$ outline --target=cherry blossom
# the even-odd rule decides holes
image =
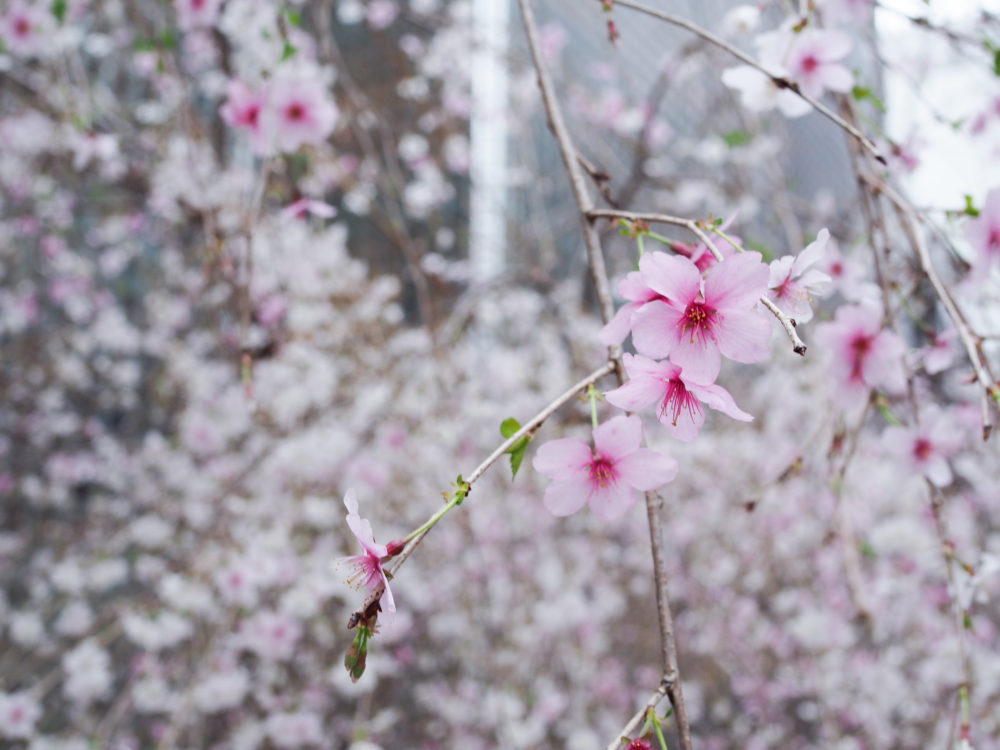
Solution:
[[[771,262],[768,295],[778,307],[801,323],[807,322],[812,319],[813,313],[811,302],[813,297],[822,295],[831,281],[830,277],[818,270],[809,268],[822,259],[830,238],[830,232],[825,228],[820,230],[815,240],[794,257],[789,255]]]
[[[655,490],[674,479],[678,471],[677,460],[642,446],[642,425],[638,415],[614,417],[593,430],[593,447],[578,439],[566,438],[549,441],[540,447],[533,460],[534,469],[553,480],[546,490],[543,500],[545,507],[556,516],[568,516],[587,505],[604,520],[613,520],[625,514],[635,501],[634,490],[645,491]]]
[[[352,572],[347,581],[355,588],[364,588],[372,592],[381,586],[385,589],[382,598],[382,610],[388,613],[394,613],[396,608],[386,575],[380,562],[389,554],[386,546],[375,543],[371,525],[368,520],[360,517],[358,503],[354,489],[349,489],[344,498],[344,503],[348,511],[347,522],[349,527],[366,552],[362,555],[352,556],[337,559],[337,563],[348,567]]]
[[[314,75],[308,75],[303,71],[280,71],[270,82],[266,125],[278,150],[284,152],[294,152],[304,145],[315,145],[324,141],[334,130],[338,117],[338,110],[322,80]]]
[[[668,356],[691,377],[702,383],[713,382],[720,371],[722,355],[741,362],[760,362],[769,356],[770,321],[754,307],[766,288],[769,273],[758,252],[747,252],[729,258],[710,269],[703,281],[695,264],[685,258],[652,251],[640,259],[640,271],[645,282],[666,299],[648,302],[632,316],[633,343],[640,354],[655,359]]]
[[[906,346],[898,335],[882,328],[880,311],[873,305],[862,304],[839,308],[834,321],[817,326],[815,336],[817,346],[824,348],[832,355],[831,370],[835,400],[841,405],[848,406],[860,402],[869,388],[883,388],[890,393],[900,393],[906,385],[902,359]]]
[[[910,467],[913,471],[923,474],[936,486],[943,487],[951,483],[953,475],[947,459],[960,448],[962,440],[962,432],[942,410],[935,408],[928,408],[917,425],[911,427],[891,426],[886,429],[882,440],[889,451],[905,465]]]
[[[54,20],[44,4],[26,2],[26,0],[11,0],[0,22],[0,35],[7,50],[16,55],[23,57],[34,57],[42,54],[47,44],[51,43],[50,35],[53,30]]]
[[[630,379],[623,386],[607,393],[605,397],[608,402],[627,411],[636,411],[659,401],[658,419],[674,437],[684,441],[689,441],[697,437],[705,420],[704,404],[740,421],[752,421],[753,417],[739,409],[729,392],[717,384],[697,382],[687,378],[680,367],[668,361],[656,362],[640,355],[635,356],[625,353],[623,360]]]
[[[631,271],[618,284],[618,294],[628,301],[620,307],[612,319],[599,331],[599,339],[605,346],[616,346],[621,344],[629,334],[633,314],[646,303],[656,299],[661,299],[665,301],[664,297],[652,289],[645,283],[641,274],[637,271]]]
[[[0,693],[0,735],[13,740],[30,738],[34,733],[35,725],[43,713],[38,701],[28,692],[16,692],[9,694]]]
[[[813,29],[808,28],[793,36],[790,49],[782,59],[792,80],[796,82],[803,93],[813,98],[819,98],[827,91],[842,93],[850,92],[854,83],[854,77],[846,67],[839,63],[849,52],[852,44],[850,36],[841,31]],[[786,40],[781,33],[774,39],[775,46],[768,53],[769,59],[775,59]]]
[[[232,127],[249,134],[252,148],[257,155],[266,155],[270,150],[270,140],[264,126],[263,111],[267,104],[267,94],[253,89],[246,83],[238,79],[234,79],[229,82],[227,89],[227,98],[220,110],[223,120]]]
[[[1000,188],[995,188],[988,193],[979,215],[976,219],[969,222],[966,228],[966,236],[976,253],[976,258],[972,265],[979,272],[987,271],[995,264],[1000,264]]]

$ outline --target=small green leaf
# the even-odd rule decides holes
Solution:
[[[292,9],[287,9],[287,15],[289,22],[295,26],[300,27],[302,23],[302,19],[300,13]]]
[[[967,611],[963,611],[963,627],[968,630],[971,630],[973,626],[972,621],[971,614]]]
[[[994,53],[993,71],[995,75],[1000,76],[1000,49],[997,49]]]
[[[721,136],[727,145],[732,148],[747,144],[752,140],[752,135],[749,131],[738,129],[723,134]]]
[[[292,45],[289,41],[285,40],[283,49],[281,57],[281,61],[285,61],[289,59],[294,56],[297,52],[297,48]]]
[[[148,40],[138,39],[133,42],[133,50],[137,52],[147,52],[154,51],[156,48],[155,42]]]
[[[862,540],[859,544],[859,548],[861,553],[864,557],[874,559],[877,555],[877,554],[873,546],[866,540]]]
[[[53,0],[52,7],[52,14],[60,24],[64,22],[67,9],[67,0]]]
[[[168,29],[163,32],[161,39],[162,46],[166,49],[171,50],[177,47],[177,38],[173,31]]]
[[[504,420],[501,425],[500,429],[501,433],[504,438],[509,438],[517,432],[521,427],[520,423],[515,418],[511,417]]]
[[[364,673],[366,665],[367,649],[367,643],[371,634],[370,630],[364,625],[360,625],[357,632],[354,640],[345,657],[344,664],[350,675],[352,682],[356,683]]]
[[[971,195],[965,195],[965,207],[963,211],[964,214],[975,218],[979,216],[980,212],[974,205],[973,200]]]
[[[506,452],[510,454],[510,463],[512,474],[512,479],[515,478],[523,462],[530,439],[530,436],[523,436]]]
[[[879,397],[876,403],[878,410],[889,424],[895,426],[901,426],[902,423],[893,415],[883,397]]]
[[[855,85],[852,90],[852,96],[857,101],[870,100],[875,107],[885,114],[886,108],[883,102],[874,94],[870,88]]]

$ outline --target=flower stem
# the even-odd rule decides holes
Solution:
[[[596,430],[599,425],[597,411],[597,391],[594,385],[590,384],[587,389],[587,393],[590,404],[592,427]]]

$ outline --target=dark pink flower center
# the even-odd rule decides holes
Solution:
[[[677,426],[678,420],[682,411],[687,411],[692,421],[695,419],[695,415],[701,412],[700,402],[687,390],[680,378],[669,380],[666,394],[662,403],[659,415],[661,419],[669,412],[672,418],[672,425]]]
[[[852,362],[851,379],[862,379],[862,370],[864,362],[870,351],[872,346],[873,338],[863,334],[858,336],[852,341],[850,346],[852,354]]]
[[[247,107],[243,114],[243,124],[253,128],[257,127],[261,107],[258,103]]]
[[[688,305],[680,321],[682,332],[687,332],[690,328],[690,340],[693,344],[697,338],[704,347],[708,340],[716,341],[715,329],[718,323],[717,311],[702,302],[695,302]]]
[[[615,482],[616,476],[614,465],[605,458],[597,455],[590,465],[589,472],[589,479],[591,484],[604,487]]]
[[[988,237],[987,246],[990,252],[1000,252],[1000,227],[995,227],[991,229]]]
[[[18,17],[14,23],[14,31],[17,36],[22,37],[29,35],[31,31],[31,26],[29,21],[23,17]]]
[[[933,444],[926,437],[919,437],[914,444],[913,449],[913,455],[918,461],[923,462],[928,460],[933,452]]]
[[[199,10],[203,8],[205,4],[205,0],[191,0],[191,5],[195,10]]]
[[[819,66],[819,61],[814,55],[808,55],[802,59],[801,65],[804,72],[811,73],[815,71]]]
[[[305,118],[306,110],[304,106],[300,103],[297,102],[290,105],[286,108],[286,116],[288,120],[297,122]]]

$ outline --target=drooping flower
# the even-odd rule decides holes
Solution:
[[[268,154],[270,150],[270,142],[265,127],[263,113],[267,103],[267,92],[254,90],[242,80],[234,79],[229,82],[227,89],[227,99],[220,109],[220,113],[224,121],[233,128],[246,132],[250,137],[252,149],[259,157]]]
[[[813,98],[819,98],[827,91],[842,93],[850,92],[854,84],[854,79],[850,71],[838,62],[849,53],[852,45],[850,36],[841,31],[817,29],[807,29],[794,35],[791,46],[783,62],[788,69],[791,79],[797,83],[802,93]],[[775,39],[776,43],[780,45],[788,44],[786,39]],[[771,54],[777,53],[779,46]]]
[[[42,713],[39,703],[30,693],[22,691],[8,694],[0,693],[0,735],[12,740],[23,739],[28,739],[34,734],[35,726]]]
[[[0,22],[0,38],[11,53],[21,57],[30,57],[42,55],[51,44],[50,34],[54,29],[54,18],[43,3],[32,4],[21,0],[11,0]]]
[[[944,487],[951,483],[953,475],[947,459],[961,447],[962,433],[939,408],[930,407],[923,413],[923,417],[918,425],[910,427],[894,426],[887,428],[883,436],[883,441],[889,451],[911,470],[924,474],[935,486]]]
[[[966,237],[973,247],[977,254],[977,258],[973,263],[973,267],[979,271],[987,271],[995,263],[1000,264],[1000,188],[995,188],[988,193],[978,218],[970,222],[966,228]]]
[[[388,580],[381,564],[382,559],[388,556],[387,546],[375,543],[371,523],[359,515],[357,498],[353,489],[349,489],[345,495],[344,502],[348,512],[347,521],[349,527],[364,549],[364,554],[340,558],[335,562],[347,566],[352,572],[347,582],[357,589],[363,588],[373,592],[380,586],[384,587],[381,605],[384,612],[391,613],[396,611],[393,597],[388,584]]]
[[[334,131],[338,117],[338,109],[330,97],[326,86],[318,76],[298,71],[285,71],[275,76],[269,85],[268,129],[278,150],[284,152],[292,152],[304,145],[321,143]]]
[[[832,280],[822,271],[809,268],[822,258],[830,238],[830,232],[825,228],[818,233],[816,240],[809,244],[795,257],[788,255],[771,262],[768,297],[783,311],[802,323],[810,321],[814,313],[810,304],[812,297],[821,295]]]
[[[705,420],[704,404],[740,421],[752,421],[753,417],[739,409],[732,397],[725,389],[715,383],[704,384],[687,377],[680,367],[668,361],[657,362],[642,356],[635,356],[625,353],[623,360],[630,379],[621,387],[607,393],[605,397],[609,403],[628,411],[637,411],[655,402],[659,402],[658,419],[674,437],[684,441],[691,441],[697,436]]]
[[[632,316],[633,343],[640,354],[655,359],[668,357],[699,383],[712,383],[720,372],[722,355],[740,362],[760,362],[768,357],[771,326],[767,318],[754,308],[757,301],[766,290],[769,273],[758,252],[746,252],[726,259],[709,270],[704,280],[693,262],[685,258],[655,252],[645,254],[640,261],[640,271],[645,282],[666,299],[648,302]]]
[[[550,441],[540,447],[532,463],[536,470],[553,480],[546,490],[543,501],[546,508],[556,516],[566,516],[576,512],[588,504],[597,515],[606,520],[614,520],[623,515],[635,501],[634,490],[650,491],[658,488],[674,479],[678,471],[677,460],[641,445],[642,439],[642,425],[639,416],[616,416],[593,430],[593,447],[578,439],[567,438]]]
[[[903,366],[903,356],[906,348],[902,339],[894,333],[881,328],[881,315],[877,307],[867,304],[840,307],[834,321],[817,326],[815,337],[817,346],[827,350],[832,356],[831,370],[835,400],[841,406],[851,406],[862,400],[868,388],[882,388],[891,393],[898,393],[905,388],[905,372]]]

